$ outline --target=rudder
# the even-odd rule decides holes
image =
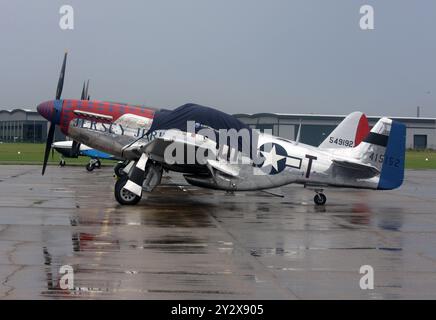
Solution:
[[[405,152],[406,126],[402,123],[396,121],[392,121],[391,128],[387,144],[384,160],[382,165],[378,187],[381,190],[389,190],[397,188],[402,185],[404,178]]]

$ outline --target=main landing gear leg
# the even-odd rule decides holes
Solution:
[[[161,165],[153,161],[149,161],[148,157],[144,152],[138,161],[132,162],[127,165],[126,172],[128,168],[129,173],[118,178],[117,182],[116,182],[114,191],[116,200],[123,205],[133,205],[139,202],[144,191],[146,193],[152,192],[156,186],[160,184],[162,176],[163,169]]]
[[[319,190],[315,190],[316,194],[314,197],[314,203],[319,206],[325,205],[327,199],[325,195],[321,192],[324,191],[321,189]]]
[[[126,161],[118,162],[114,168],[114,172],[117,177],[121,177],[127,175],[127,174],[124,170],[124,168],[128,165],[130,161],[128,160],[124,160]]]
[[[134,205],[138,203],[141,199],[141,197],[135,194],[124,188],[129,179],[128,175],[127,174],[118,178],[115,184],[115,188],[114,193],[115,197],[118,202],[119,203],[123,205]]]
[[[140,200],[142,195],[143,187],[144,182],[147,176],[146,173],[146,169],[148,158],[144,152],[138,161],[132,162],[131,165],[128,165],[129,173],[118,178],[115,187],[114,194],[116,199],[120,204],[125,205],[133,205],[137,204]]]

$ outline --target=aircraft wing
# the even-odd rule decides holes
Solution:
[[[210,158],[207,162],[209,166],[219,171],[224,174],[229,176],[236,177],[239,175],[239,171],[238,167],[234,166],[231,165],[226,162],[222,162],[214,160],[210,160]]]
[[[124,152],[131,152],[138,155],[144,153],[151,159],[162,163],[173,164],[167,161],[172,160],[171,154],[165,155],[168,146],[172,145],[170,150],[184,150],[184,152],[192,152],[186,149],[190,147],[193,152],[197,152],[197,148],[207,149],[216,152],[216,143],[213,141],[201,135],[188,133],[177,130],[166,130],[162,135],[145,144],[134,144],[126,148]],[[238,176],[239,172],[238,168],[226,162],[222,162],[215,160],[208,159],[207,162],[208,169],[214,169],[229,176]]]
[[[146,153],[149,157],[149,158],[159,162],[165,162],[165,158],[164,156],[167,145],[168,147],[172,142],[173,141],[163,139],[161,138],[157,138],[145,145],[146,146],[141,147],[139,151],[142,153]]]

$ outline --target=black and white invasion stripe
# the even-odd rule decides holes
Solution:
[[[148,158],[145,153],[143,153],[129,175],[129,179],[123,188],[133,193],[138,196],[141,196],[142,192],[142,185],[144,181],[145,177],[145,169],[147,162]]]

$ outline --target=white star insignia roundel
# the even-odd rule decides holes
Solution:
[[[265,160],[263,164],[263,167],[270,165],[277,171],[278,171],[278,161],[282,160],[283,159],[287,157],[280,155],[279,156],[276,152],[276,146],[274,145],[271,150],[270,152],[261,151],[262,154],[265,158]]]

